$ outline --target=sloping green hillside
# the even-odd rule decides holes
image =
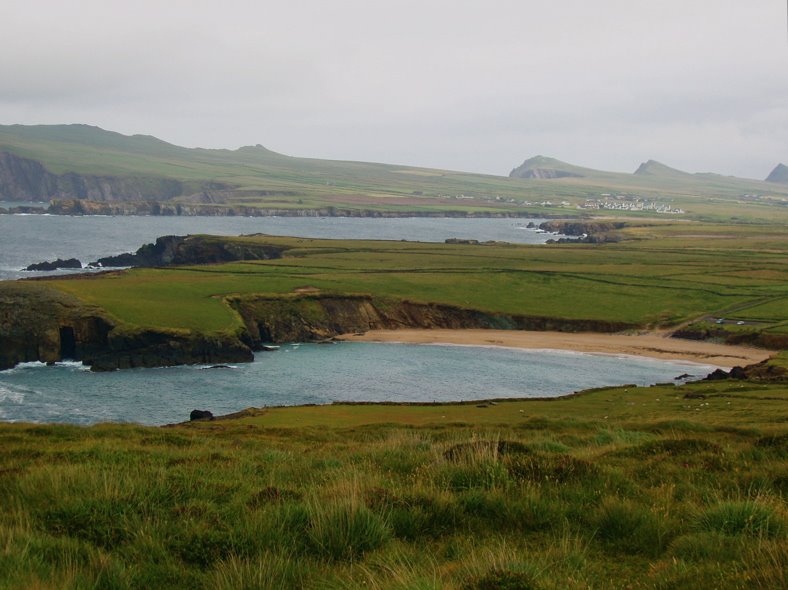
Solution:
[[[523,213],[559,215],[578,215],[577,206],[606,194],[624,195],[657,201],[685,211],[687,216],[715,219],[788,219],[788,185],[714,175],[682,173],[654,163],[644,164],[646,173],[630,174],[597,171],[539,156],[525,162],[522,176],[531,170],[533,178],[519,178],[361,162],[334,161],[284,156],[258,145],[231,150],[182,148],[145,135],[127,136],[87,125],[61,125],[31,126],[0,126],[0,151],[40,163],[52,175],[68,175],[66,189],[87,179],[87,185],[112,186],[113,179],[117,185],[110,198],[128,198],[129,186],[147,198],[173,199],[178,202],[276,208],[320,209],[330,207],[370,211],[404,212]],[[9,164],[0,170],[0,199],[13,197],[14,182],[19,182],[19,167]],[[57,179],[50,179],[51,192],[41,198],[86,198],[57,186]],[[137,183],[119,183],[118,179],[137,179]],[[616,214],[643,214],[637,211],[622,210]],[[98,191],[102,201],[110,193]]]

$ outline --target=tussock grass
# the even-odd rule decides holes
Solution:
[[[689,411],[680,394],[668,399],[663,388],[610,389],[556,402],[502,402],[474,421],[471,407],[411,407],[406,427],[397,425],[388,406],[374,414],[342,408],[341,419],[333,419],[336,407],[284,409],[251,418],[153,429],[128,425],[73,426],[1,425],[0,435],[0,588],[397,588],[664,588],[783,588],[788,540],[780,393],[785,385],[770,384],[760,391],[766,399],[736,398],[703,414]],[[666,402],[646,419],[617,400],[657,396]],[[304,413],[303,426],[287,427],[283,416]],[[692,390],[736,388],[738,384],[709,384]],[[452,414],[453,426],[446,426],[441,416]]]

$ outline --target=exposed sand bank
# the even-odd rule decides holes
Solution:
[[[632,335],[614,334],[523,331],[472,329],[461,330],[439,329],[404,329],[400,330],[374,330],[361,335],[342,335],[339,339],[350,341],[419,343],[436,343],[487,346],[499,346],[532,349],[555,349],[582,352],[644,356],[665,359],[690,361],[726,367],[741,366],[762,362],[775,352],[743,346],[733,346],[673,338],[653,333]]]

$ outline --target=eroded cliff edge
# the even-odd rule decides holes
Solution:
[[[351,295],[308,294],[283,296],[253,295],[228,297],[226,301],[243,319],[250,344],[255,347],[267,342],[318,341],[342,334],[379,329],[428,328],[469,329],[473,328],[500,329],[613,332],[634,328],[630,323],[589,320],[570,320],[542,317],[499,314],[452,306],[375,297],[363,294]]]
[[[204,187],[195,183],[186,183],[170,178],[134,176],[112,176],[84,175],[71,172],[56,174],[46,169],[42,163],[36,160],[26,158],[0,150],[0,195],[10,200],[89,199],[95,201],[108,201],[122,199],[127,199],[143,201],[169,199],[200,190]],[[228,188],[223,185],[214,186],[215,182],[207,188]]]
[[[226,362],[247,362],[253,360],[253,352],[240,338],[241,334],[203,334],[186,331],[122,327],[102,309],[85,304],[74,297],[39,283],[5,282],[0,285],[0,370],[15,367],[18,363],[39,361],[48,363],[69,360],[81,361],[95,370]]]
[[[0,369],[10,368],[21,362],[55,362],[67,359],[78,360],[98,371],[129,368],[253,361],[255,351],[267,342],[320,341],[340,334],[379,329],[415,328],[482,328],[611,332],[632,328],[629,324],[588,320],[569,320],[496,314],[444,305],[382,299],[366,295],[297,294],[280,296],[254,295],[228,297],[224,300],[242,319],[242,327],[231,333],[202,333],[190,331],[121,326],[102,310],[88,305],[51,287],[35,283],[0,283]]]

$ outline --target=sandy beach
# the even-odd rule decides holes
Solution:
[[[580,352],[643,356],[665,359],[692,361],[724,367],[742,366],[763,361],[775,352],[742,346],[733,346],[672,338],[662,334],[650,333],[633,335],[617,334],[547,332],[473,329],[463,330],[437,329],[405,329],[401,330],[373,330],[360,335],[342,335],[339,339],[350,341],[448,344],[510,347],[514,348],[570,350]]]

